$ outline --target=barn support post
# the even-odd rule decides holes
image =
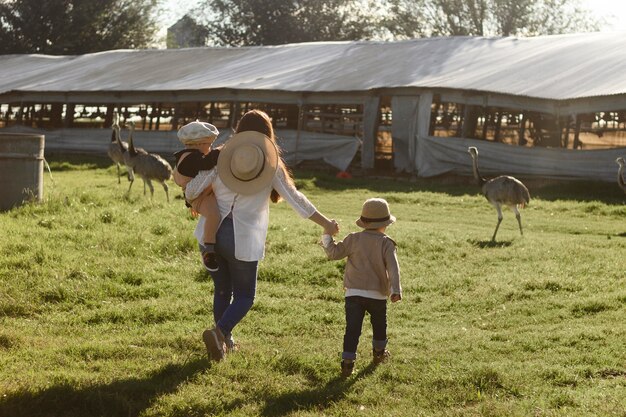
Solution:
[[[363,137],[361,149],[361,165],[362,169],[373,169],[375,160],[375,148],[376,144],[380,113],[380,96],[371,96],[366,98],[363,105],[364,109],[363,114]]]
[[[575,116],[575,133],[573,143],[573,149],[577,149],[581,147],[580,139],[579,138],[582,120],[577,113]]]
[[[527,121],[526,113],[523,111],[521,116],[519,130],[518,146],[524,146],[527,144],[527,140],[525,138],[526,123]]]
[[[162,108],[162,104],[160,101],[157,105],[156,116],[155,130],[159,131],[158,130],[160,129],[160,123]]]
[[[500,108],[497,113],[495,129],[494,136],[494,142],[501,142],[500,135],[502,119],[502,111]]]
[[[104,127],[108,127],[112,125],[113,123],[114,110],[115,108],[114,104],[107,104],[106,107],[106,113],[104,123]],[[68,114],[69,112],[69,104],[68,106]],[[73,113],[73,107],[72,109],[72,115]],[[67,121],[67,117],[66,115],[66,119]]]
[[[298,103],[298,121],[297,126],[296,141],[294,155],[294,165],[297,164],[298,158],[298,150],[300,139],[301,131],[303,127],[304,105],[300,100]]]
[[[5,127],[7,127],[9,126],[10,116],[12,113],[12,108],[11,104],[8,104],[8,107],[5,116]]]

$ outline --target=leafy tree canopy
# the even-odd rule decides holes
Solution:
[[[389,0],[391,5],[386,24],[390,31],[397,38],[428,36],[456,36],[460,35],[483,36],[531,36],[590,31],[598,30],[601,22],[591,17],[589,11],[581,7],[579,0]]]
[[[153,13],[157,5],[157,0],[1,0],[0,5],[0,54],[25,53],[36,53],[57,55],[64,54],[81,54],[123,48],[145,48],[152,42],[156,32],[156,25]]]
[[[211,13],[203,15],[213,44],[237,46],[246,45],[271,45],[300,42],[319,41],[333,41],[375,38],[379,29],[380,15],[376,12],[382,10],[376,1],[354,0],[207,0],[198,7],[196,15],[201,14],[208,9]]]
[[[432,36],[453,36],[460,35],[483,36],[530,36],[598,30],[600,22],[591,17],[589,11],[580,7],[580,0],[338,0],[207,0],[198,7],[195,16],[204,14],[204,23],[209,34],[209,43],[220,45],[269,45],[313,41],[381,39],[385,40]]]

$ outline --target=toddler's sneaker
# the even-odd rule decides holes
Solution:
[[[373,360],[374,364],[379,364],[384,362],[390,357],[390,353],[387,349],[379,350],[373,349]]]
[[[216,256],[215,252],[202,251],[202,257],[203,263],[206,269],[211,272],[214,272],[219,270],[219,265],[218,265]]]
[[[353,360],[343,359],[341,362],[341,376],[344,378],[351,376],[354,370],[354,362]]]

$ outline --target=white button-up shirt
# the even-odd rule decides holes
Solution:
[[[188,183],[185,193],[187,200],[191,201],[197,197],[208,185],[212,185],[218,204],[220,215],[220,223],[228,214],[232,213],[234,228],[235,250],[235,256],[238,260],[247,261],[257,261],[263,258],[269,220],[269,206],[271,190],[275,189],[283,199],[285,199],[302,218],[308,218],[316,212],[316,208],[306,197],[287,181],[285,167],[279,166],[270,185],[254,194],[248,195],[238,194],[229,189],[220,179],[215,168],[209,171],[202,171],[192,180]],[[204,222],[204,218],[201,216],[193,235],[201,242]]]

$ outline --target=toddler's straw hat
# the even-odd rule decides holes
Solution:
[[[233,135],[225,144],[221,150],[218,158],[217,167],[218,174],[223,183],[234,192],[241,194],[253,194],[270,186],[278,166],[279,156],[275,143],[269,138],[261,133],[254,131],[245,131]]]
[[[396,218],[390,214],[389,206],[386,200],[379,198],[373,198],[366,200],[362,207],[361,217],[355,221],[359,227],[366,229],[376,229],[380,227],[387,226],[395,222]]]

